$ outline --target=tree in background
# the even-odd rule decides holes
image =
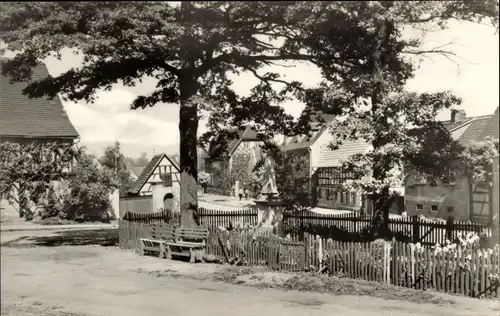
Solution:
[[[120,196],[126,195],[129,189],[130,189],[134,182],[131,176],[131,171],[127,169],[125,162],[125,158],[120,150],[120,146],[119,142],[115,142],[115,144],[107,146],[104,152],[104,156],[102,156],[99,160],[102,166],[107,168],[113,172],[119,184],[119,190]]]
[[[438,43],[436,48],[422,49],[422,38],[405,39],[402,32],[404,28],[410,27],[416,30],[446,29],[448,21],[454,20],[478,23],[487,20],[498,30],[498,18],[499,8],[497,0],[489,1],[394,1],[350,2],[346,5],[350,13],[357,16],[367,28],[375,30],[366,52],[367,59],[366,66],[369,71],[361,76],[353,76],[344,80],[324,82],[322,86],[323,102],[339,105],[342,109],[341,118],[333,128],[336,139],[331,146],[336,149],[345,139],[363,139],[371,145],[371,150],[365,154],[356,155],[345,162],[344,168],[354,172],[355,179],[346,183],[347,189],[358,189],[371,196],[374,201],[376,212],[376,231],[382,235],[388,233],[389,208],[392,195],[398,193],[390,191],[395,187],[402,186],[404,182],[403,170],[408,174],[410,170],[417,170],[432,177],[441,177],[457,164],[464,149],[453,141],[447,131],[440,122],[435,121],[436,116],[442,109],[449,109],[460,104],[461,100],[447,91],[434,93],[415,93],[404,89],[405,82],[414,75],[415,63],[408,57],[438,54],[451,59],[456,55],[447,46],[453,43]]]
[[[139,158],[135,159],[133,164],[134,166],[145,167],[149,163],[149,159],[146,152],[142,152]]]
[[[350,100],[371,95],[376,127],[385,124],[378,113],[383,109],[378,106],[388,86],[385,82],[400,84],[413,74],[412,68],[400,59],[401,51],[408,46],[391,24],[402,16],[410,18],[438,14],[443,20],[455,12],[472,19],[498,9],[491,2],[447,1],[444,10],[422,2],[406,6],[393,1],[369,2],[281,2],[280,6],[269,2],[199,2],[185,1],[175,6],[165,2],[72,2],[2,3],[0,9],[0,39],[6,43],[8,49],[20,53],[2,69],[16,80],[28,80],[36,62],[50,56],[60,57],[61,50],[67,47],[84,55],[83,66],[31,84],[24,92],[33,97],[54,96],[61,92],[67,99],[92,101],[98,89],[108,89],[118,82],[131,86],[145,75],[158,79],[157,89],[149,95],[137,97],[131,108],[143,108],[162,103],[180,103],[179,115],[182,223],[186,226],[194,225],[197,202],[197,135],[199,115],[206,110],[209,114],[209,131],[202,140],[218,135],[235,136],[225,132],[227,126],[241,126],[252,122],[267,138],[276,133],[288,135],[306,132],[307,114],[297,122],[283,110],[282,104],[294,97],[336,115],[346,104],[320,101],[325,90],[347,92]],[[276,72],[262,72],[264,67],[287,61],[308,62],[319,67],[327,83],[324,89],[308,89],[298,82],[288,82]],[[240,96],[234,91],[228,74],[238,74],[245,71],[252,73],[259,81],[248,96]],[[376,178],[383,178],[386,171],[378,167],[383,162],[374,162]],[[374,142],[375,151],[385,146],[381,143]],[[400,9],[395,11],[388,6]]]

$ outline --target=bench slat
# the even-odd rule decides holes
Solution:
[[[202,244],[196,244],[190,243],[192,244],[182,243],[167,243],[168,246],[179,247],[190,248],[203,247],[206,245]]]

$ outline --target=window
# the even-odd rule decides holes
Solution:
[[[351,201],[352,205],[356,205],[356,192],[351,192]]]
[[[417,204],[416,207],[417,211],[422,211],[423,209],[423,205],[421,204]]]
[[[432,205],[431,207],[431,211],[436,212],[438,211],[438,205]]]
[[[160,174],[160,177],[163,182],[163,186],[166,187],[171,187],[172,185],[172,174],[170,173],[162,173],[164,174]]]
[[[447,207],[447,212],[449,213],[453,213],[454,211],[454,207],[450,206]]]

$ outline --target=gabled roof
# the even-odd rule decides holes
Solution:
[[[334,115],[321,113],[322,112],[315,112],[310,116],[311,122],[311,128],[312,130],[309,135],[297,135],[291,138],[286,138],[282,145],[283,149],[288,151],[302,149],[306,149],[312,146],[316,141],[323,133],[329,129],[330,122],[332,122],[335,117]],[[320,123],[324,123],[325,124],[320,127]],[[319,126],[319,129],[313,126]]]
[[[138,194],[143,187],[147,182],[147,181],[159,164],[164,157],[176,168],[179,173],[181,171],[175,162],[170,159],[166,154],[159,154],[155,155],[144,169],[132,187],[128,192],[132,194]]]
[[[70,121],[58,97],[53,100],[49,100],[45,98],[37,98],[31,99],[21,93],[28,84],[27,82],[16,82],[12,83],[10,78],[0,73],[0,136],[39,138],[77,138],[79,135]],[[49,74],[47,68],[44,64],[40,64],[33,69],[32,81],[34,81],[46,78]],[[7,59],[0,57],[0,70]]]
[[[465,120],[460,122],[456,122],[452,123],[448,121],[442,122],[443,124],[454,137],[454,139],[459,141],[463,146],[468,146],[471,141],[480,141],[484,139],[483,135],[487,126],[493,119],[494,115],[482,115],[484,116],[470,117]]]
[[[257,135],[257,132],[253,130],[250,126],[245,127],[237,129],[233,129],[232,131],[237,133],[237,137],[231,140],[227,145],[227,152],[226,152],[229,156],[233,154],[241,142],[246,141],[258,141],[260,140]],[[209,156],[213,156],[214,154],[218,154],[223,149],[217,142],[217,137],[210,142],[208,153]]]
[[[496,111],[494,113],[489,121],[483,131],[483,133],[481,136],[483,139],[487,137],[492,137],[498,139],[499,137],[500,122],[499,111],[500,107],[497,107]]]
[[[242,131],[244,132],[239,132],[240,136],[240,137],[231,141],[228,145],[228,152],[231,156],[238,147],[241,142],[246,141],[258,141],[260,140],[257,136],[258,133],[249,126],[248,126]]]

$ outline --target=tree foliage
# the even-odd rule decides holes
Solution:
[[[0,144],[0,193],[5,199],[16,202],[19,206],[19,215],[27,220],[33,219],[36,204],[46,195],[53,181],[57,181],[62,179],[70,168],[73,163],[73,159],[78,151],[70,144],[51,142],[34,142],[20,143],[4,142]]]
[[[442,175],[460,158],[463,149],[457,142],[453,141],[442,124],[434,121],[437,114],[444,109],[449,109],[460,104],[461,100],[447,91],[432,93],[417,93],[405,90],[405,82],[414,75],[414,62],[407,56],[439,54],[451,59],[455,55],[444,42],[437,48],[422,51],[420,38],[404,39],[402,29],[407,26],[428,30],[431,25],[445,30],[450,19],[477,23],[487,19],[498,29],[498,1],[441,1],[437,2],[415,1],[410,2],[382,1],[363,4],[357,3],[351,5],[351,13],[361,17],[366,28],[375,29],[375,35],[367,53],[368,59],[367,66],[371,71],[362,76],[355,77],[355,84],[346,80],[323,82],[323,102],[338,104],[342,105],[341,118],[332,130],[337,137],[331,147],[336,148],[346,139],[363,139],[371,145],[371,149],[365,154],[359,154],[347,160],[344,167],[353,171],[356,176],[354,180],[346,182],[345,187],[360,189],[371,196],[374,200],[379,222],[385,224],[380,226],[380,233],[388,233],[388,217],[391,188],[401,186],[404,182],[403,171],[407,172],[412,169],[420,170],[432,176]]]
[[[104,152],[104,156],[99,159],[99,162],[105,167],[114,172],[116,177],[119,184],[119,192],[121,196],[126,195],[128,191],[132,186],[134,182],[131,176],[131,171],[127,169],[125,162],[125,158],[126,159],[120,150],[120,145],[117,141],[114,145],[107,146]]]
[[[465,166],[465,175],[476,184],[485,187],[493,187],[493,164],[494,158],[499,158],[499,139],[489,138],[482,141],[477,141],[473,142],[464,150],[463,159]]]
[[[94,161],[94,157],[85,153],[83,148],[76,148],[72,143],[48,142],[35,142],[17,143],[5,142],[0,145],[0,194],[6,199],[19,205],[19,216],[31,221],[37,214],[43,218],[56,217],[63,219],[84,221],[110,219],[110,204],[109,195],[118,185],[112,172],[106,167],[102,168]],[[45,207],[40,214],[35,213],[37,204]]]
[[[68,174],[66,178],[68,189],[63,196],[63,203],[64,211],[62,215],[63,219],[75,220],[80,222],[89,221],[108,221],[114,218],[114,214],[110,199],[110,194],[120,185],[113,173],[109,168],[105,167],[101,168],[96,162],[94,157],[85,153],[80,153],[77,158],[78,164]]]
[[[24,91],[31,97],[63,95],[66,99],[93,101],[98,89],[109,89],[118,82],[131,86],[146,75],[157,79],[157,89],[150,94],[140,96],[132,103],[132,108],[144,108],[164,102],[180,103],[181,209],[187,211],[182,220],[185,225],[193,225],[190,204],[196,205],[197,153],[197,133],[200,111],[209,111],[209,130],[205,139],[216,134],[226,126],[240,126],[251,121],[268,134],[278,132],[291,135],[297,127],[292,117],[286,114],[281,105],[294,96],[305,101],[316,96],[297,82],[287,82],[276,72],[261,72],[266,67],[282,61],[309,62],[319,67],[327,79],[339,78],[352,82],[367,71],[367,48],[371,45],[374,32],[363,25],[361,19],[351,14],[341,2],[282,2],[278,5],[267,2],[186,2],[174,6],[165,2],[97,2],[3,3],[0,12],[0,36],[10,50],[20,52],[9,62],[4,64],[3,71],[13,76],[14,80],[25,80],[30,78],[32,66],[50,55],[60,58],[62,49],[68,48],[84,56],[83,66],[30,84]],[[233,89],[229,74],[238,74],[245,71],[252,73],[260,82],[250,90],[250,96],[239,96]],[[273,83],[281,84],[277,89]]]
[[[277,133],[289,135],[307,130],[311,104],[329,113],[337,114],[354,99],[371,96],[378,100],[387,87],[400,86],[413,74],[413,66],[400,57],[405,49],[418,47],[418,42],[402,40],[396,24],[405,23],[419,24],[438,20],[443,27],[450,17],[476,21],[485,16],[498,18],[498,1],[483,1],[399,2],[395,1],[319,2],[283,1],[278,4],[260,1],[243,2],[229,1],[192,2],[187,0],[178,5],[162,2],[62,2],[2,3],[0,9],[0,39],[6,43],[8,49],[19,52],[12,60],[4,65],[3,72],[13,76],[14,80],[27,80],[37,62],[49,56],[61,57],[61,52],[65,47],[84,56],[83,66],[31,83],[24,91],[33,97],[64,95],[67,99],[93,101],[97,90],[110,88],[118,82],[130,87],[146,75],[157,79],[156,91],[137,97],[131,108],[144,108],[161,103],[180,103],[179,123],[180,139],[181,203],[184,225],[194,225],[193,214],[197,201],[197,135],[199,114],[209,112],[208,129],[202,140],[224,133],[225,127],[252,123],[267,136]],[[306,88],[300,82],[289,82],[277,72],[269,71],[265,68],[284,61],[307,62],[319,67],[326,82],[317,89]],[[238,95],[233,89],[229,74],[238,74],[246,71],[252,73],[260,82],[245,96]],[[294,96],[309,105],[302,118],[297,121],[285,113],[282,104]],[[325,92],[336,97],[334,103],[322,97]],[[375,119],[375,126],[384,126],[384,119]],[[420,54],[418,50],[409,50],[413,54]]]

